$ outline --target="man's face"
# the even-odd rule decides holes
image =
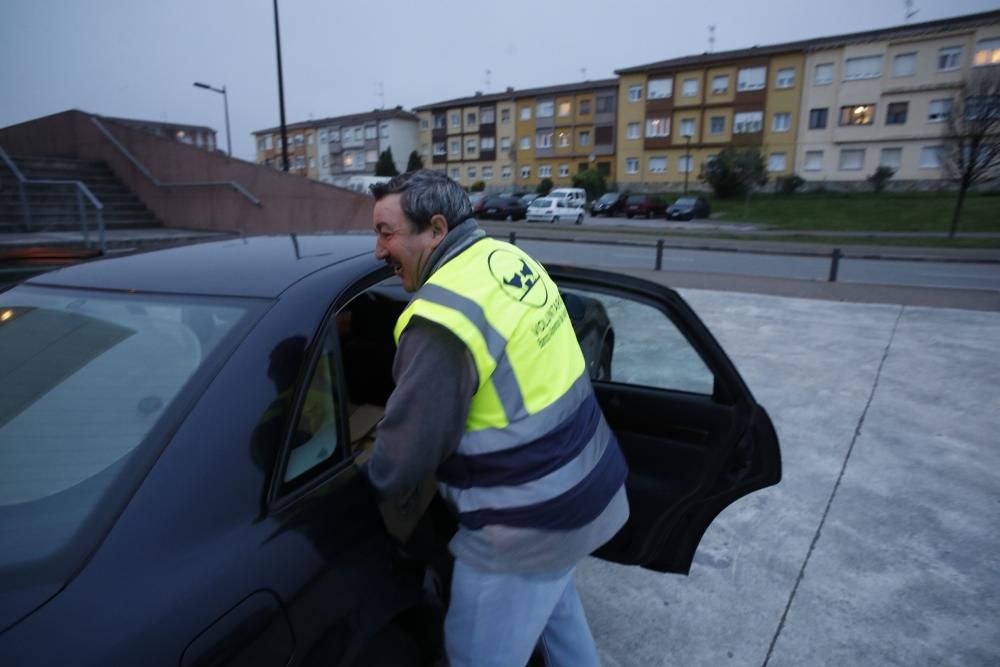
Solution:
[[[439,225],[433,223],[422,231],[418,232],[402,211],[400,202],[401,194],[390,194],[375,202],[373,219],[376,236],[375,255],[377,259],[384,260],[394,268],[396,275],[400,276],[404,289],[413,293],[419,286],[418,281],[429,257],[444,237]]]

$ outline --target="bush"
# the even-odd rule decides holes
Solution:
[[[867,181],[871,184],[875,193],[881,193],[885,188],[889,180],[893,177],[895,170],[886,166],[880,166],[872,174],[867,177]]]
[[[777,191],[783,194],[793,194],[805,185],[805,180],[796,174],[786,177],[782,177],[776,180]]]
[[[588,201],[592,201],[597,199],[607,191],[607,187],[605,178],[600,172],[595,169],[588,169],[579,172],[572,177],[572,183],[574,187],[583,188],[586,192]]]
[[[408,163],[406,168],[408,172],[422,169],[424,166],[423,160],[417,151],[413,150],[409,156]]]
[[[705,164],[702,171],[701,178],[710,185],[718,198],[723,199],[732,198],[748,194],[767,182],[767,166],[764,157],[757,148],[735,149],[730,147],[721,151],[716,158]]]
[[[470,186],[469,191],[472,192],[481,192],[485,190],[485,185],[486,185],[484,181],[480,180],[475,182]]]
[[[391,150],[391,148],[388,148],[380,154],[376,163],[374,174],[376,176],[385,176],[392,177],[398,175],[398,171],[395,166]]]
[[[554,184],[551,179],[546,177],[542,179],[536,188],[536,193],[543,196],[548,194],[552,189]]]

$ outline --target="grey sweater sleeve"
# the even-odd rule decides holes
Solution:
[[[396,386],[387,403],[384,417],[379,424],[372,456],[364,470],[375,489],[384,497],[395,497],[409,492],[423,479],[434,472],[442,462],[456,450],[462,436],[472,397],[478,385],[478,374],[468,349],[456,336],[444,327],[420,318],[413,318],[400,340],[393,366],[393,374]]]

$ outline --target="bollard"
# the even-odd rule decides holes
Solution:
[[[839,267],[839,263],[841,256],[841,251],[839,248],[835,248],[832,253],[831,265],[828,280],[830,282],[836,282]]]
[[[659,271],[662,270],[662,261],[664,245],[664,241],[660,238],[657,242],[656,251],[656,261],[655,270]]]
[[[509,243],[512,245],[516,245],[516,233],[512,230],[509,235]]]

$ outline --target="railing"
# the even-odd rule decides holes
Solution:
[[[32,226],[30,203],[26,193],[25,185],[67,186],[71,185],[76,188],[77,202],[83,237],[85,245],[89,245],[89,231],[84,203],[84,197],[89,199],[95,210],[96,224],[98,236],[98,247],[101,254],[105,254],[106,248],[105,228],[103,217],[103,205],[83,182],[75,180],[29,179],[24,176],[4,149],[0,146],[0,156],[14,175],[18,183],[19,193],[26,228],[30,233]]]
[[[156,178],[143,163],[138,160],[97,118],[92,116],[91,121],[108,141],[142,174],[156,187],[165,189],[184,188],[219,187],[224,187],[232,189],[256,206],[262,206],[262,202],[240,184],[232,180],[224,181],[209,181],[165,183]]]

